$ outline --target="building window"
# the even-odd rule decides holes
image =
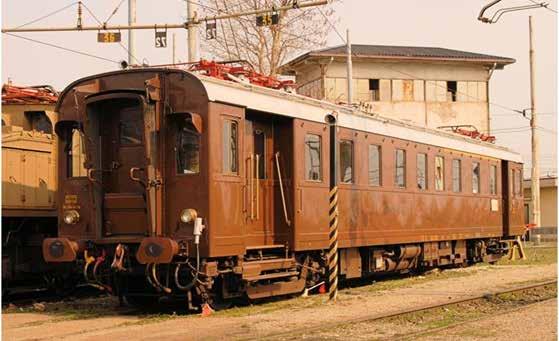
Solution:
[[[305,138],[305,179],[312,181],[322,181],[321,151],[321,136],[312,134],[307,134]]]
[[[339,151],[340,161],[339,163],[340,167],[339,172],[340,170],[340,179],[342,183],[353,183],[354,179],[353,178],[353,142],[348,140],[342,140],[339,144]]]
[[[435,189],[438,191],[443,191],[444,189],[444,157],[440,156],[436,156],[435,159]]]
[[[223,172],[237,174],[238,172],[238,122],[231,120],[223,120],[222,142],[223,148],[222,150],[223,166]]]
[[[418,189],[423,190],[427,189],[427,155],[422,153],[418,153],[420,154],[417,154],[417,183]]]
[[[400,149],[396,149],[395,156],[395,169],[396,167],[395,176],[395,186],[398,187],[405,187],[406,183],[405,181],[406,175],[405,169],[406,167],[406,162],[405,158],[406,154],[405,150]]]
[[[473,162],[472,167],[472,192],[475,193],[480,193],[480,163],[476,162]]]
[[[369,185],[374,186],[381,186],[381,147],[377,145],[369,145]]]
[[[369,79],[369,91],[370,89],[372,95],[371,98],[372,101],[380,101],[380,83],[379,79]]]
[[[453,160],[452,161],[452,180],[453,192],[460,192],[461,190],[461,160],[455,159]]]
[[[493,165],[491,165],[490,168],[490,194],[495,195],[497,194],[497,166]]]
[[[456,102],[457,98],[457,82],[455,81],[447,81],[447,101],[454,102]]]
[[[195,174],[199,173],[200,159],[200,136],[199,134],[191,123],[188,123],[178,126],[176,148],[176,165],[178,174]]]

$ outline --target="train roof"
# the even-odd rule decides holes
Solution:
[[[284,91],[264,87],[247,83],[219,79],[189,72],[175,67],[148,67],[142,68],[116,71],[85,77],[70,84],[62,93],[56,109],[58,111],[63,100],[68,91],[81,83],[98,78],[123,74],[146,72],[160,72],[185,73],[193,76],[200,81],[206,92],[209,100],[218,102],[227,103],[259,111],[317,122],[324,123],[327,114],[335,114],[339,126],[343,127],[429,145],[461,151],[468,153],[516,162],[522,162],[520,154],[502,146],[444,131],[413,125],[399,120],[383,117],[377,114],[364,112],[357,108],[339,105]]]
[[[227,81],[200,75],[196,75],[202,82],[206,89],[209,100],[229,103],[261,111],[318,122],[324,123],[326,114],[335,112],[339,126],[425,144],[516,162],[522,162],[521,155],[507,148],[483,141],[435,129],[418,126],[395,119],[388,118],[372,113],[365,112],[359,109],[335,104],[288,92],[263,87],[246,83]],[[274,98],[273,102],[269,98]]]

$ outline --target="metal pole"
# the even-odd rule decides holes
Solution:
[[[530,86],[531,108],[531,114],[530,127],[531,127],[532,151],[531,181],[532,213],[533,223],[537,227],[541,227],[540,206],[539,153],[539,138],[537,134],[537,111],[535,97],[535,67],[533,23],[532,16],[529,16],[529,31],[530,45],[529,49],[530,65]]]
[[[188,28],[187,32],[188,46],[188,62],[194,62],[198,60],[197,41],[197,22],[196,24],[197,16],[197,5],[194,1],[186,0],[187,10],[187,16]]]
[[[326,116],[326,121],[329,125],[330,162],[329,173],[330,178],[329,187],[329,240],[328,263],[328,267],[329,299],[334,301],[337,297],[338,289],[338,275],[339,271],[338,266],[338,185],[337,187],[338,180],[337,169],[338,165],[337,144],[337,119],[335,112]]]
[[[134,40],[134,32],[132,29],[128,29],[128,64],[130,65],[134,64],[135,47]],[[136,22],[136,0],[128,0],[128,26],[134,26]]]
[[[350,33],[349,28],[346,32],[346,40],[347,62],[347,80],[348,84],[347,88],[348,92],[347,101],[350,106],[353,102],[353,94],[352,61],[352,53],[350,39]]]
[[[172,64],[175,64],[176,62],[176,35],[174,32],[172,35]]]

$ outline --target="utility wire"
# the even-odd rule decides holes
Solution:
[[[548,10],[557,14],[559,12],[556,10],[551,8],[546,5],[547,6],[541,6]],[[542,3],[537,2],[533,0],[528,0],[531,2],[538,5],[541,5]]]
[[[106,19],[104,23],[106,24],[117,12],[122,4],[123,4],[124,0],[121,0],[120,2],[115,8],[108,18]]]
[[[11,33],[4,33],[4,34],[18,38],[45,45],[59,49],[78,54],[106,61],[113,63],[120,64],[120,62],[103,57],[84,52],[64,47],[50,43],[45,42],[25,37],[21,36]]]
[[[24,27],[42,20],[54,15],[60,12],[73,6],[78,4],[78,2],[74,2],[70,4],[57,10],[40,17],[28,22],[16,27],[16,29]]]

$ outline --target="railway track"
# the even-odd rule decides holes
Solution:
[[[395,311],[385,314],[372,314],[330,323],[325,323],[312,326],[308,326],[278,333],[272,333],[247,340],[266,339],[291,339],[300,336],[323,332],[327,330],[333,330],[350,324],[354,324],[377,321],[409,314],[417,313],[475,301],[486,300],[490,298],[505,294],[518,293],[553,285],[557,285],[557,280],[552,280],[533,284],[525,285],[498,291],[494,291],[478,295],[465,298],[452,299],[444,303],[428,304],[423,306]],[[488,318],[486,317],[453,323],[443,327],[425,330],[407,334],[395,336],[389,339],[393,340],[408,339],[425,334],[442,330]],[[505,311],[508,313],[525,308],[532,305],[546,300],[536,302],[527,304]]]

